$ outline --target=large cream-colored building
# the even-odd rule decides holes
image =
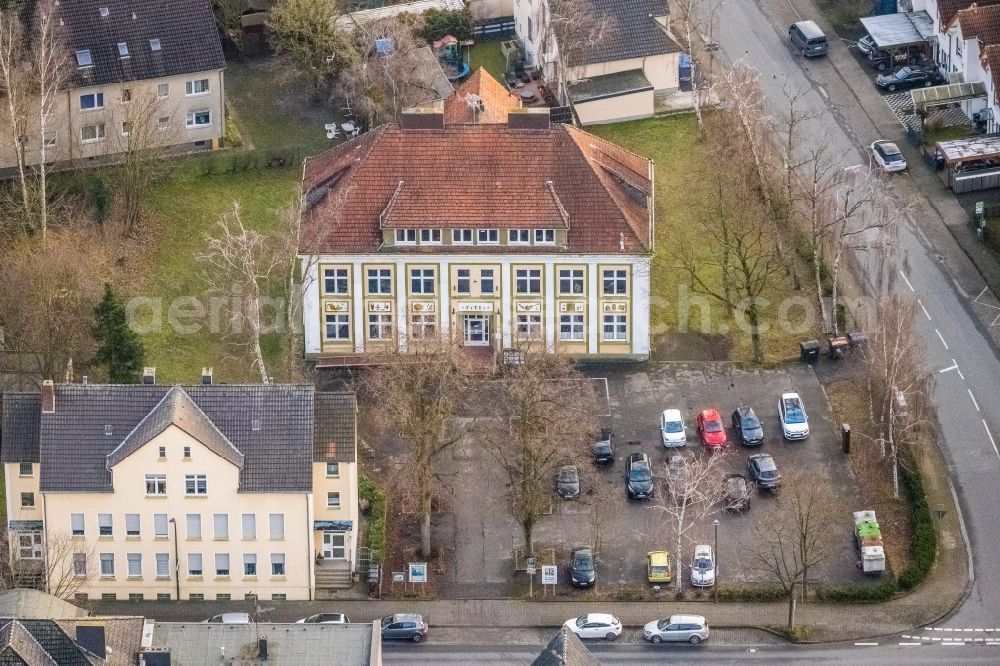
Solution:
[[[27,164],[36,165],[42,161],[57,162],[88,160],[131,150],[174,148],[180,150],[217,149],[224,134],[224,57],[210,0],[175,0],[171,2],[124,3],[105,0],[62,0],[56,9],[68,64],[67,83],[57,95],[43,131],[37,110],[29,108],[24,152]],[[7,140],[0,142],[0,169],[16,166],[16,149],[9,137],[9,127],[0,128]]]
[[[241,599],[253,593],[264,599],[314,599],[318,590],[349,585],[355,564],[358,528],[356,450],[356,404],[353,394],[316,392],[310,385],[214,385],[208,372],[202,384],[192,386],[59,384],[45,383],[40,394],[15,393],[3,395],[3,459],[12,557],[25,563],[48,560],[48,568],[71,569],[79,579],[78,595],[107,599]]]

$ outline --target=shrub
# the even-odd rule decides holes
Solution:
[[[111,183],[105,174],[101,172],[94,172],[87,177],[85,185],[86,198],[94,214],[95,219],[99,224],[103,224],[106,219],[111,207],[113,199],[113,191]]]
[[[818,586],[814,588],[817,600],[828,602],[836,602],[855,603],[887,601],[893,597],[897,587],[895,581],[887,580],[876,584],[864,584],[854,583],[835,586]]]
[[[359,496],[369,502],[368,519],[364,536],[364,545],[371,549],[373,558],[380,559],[386,555],[386,527],[387,505],[384,492],[377,485],[372,478],[366,475],[361,475],[359,479]]]
[[[914,535],[911,544],[911,564],[899,578],[899,587],[905,591],[912,590],[924,581],[935,563],[937,551],[937,535],[920,476],[915,467],[911,465],[912,469],[903,469],[903,479],[910,497]]]
[[[782,601],[787,598],[787,594],[781,587],[774,585],[737,585],[719,587],[718,594],[720,601],[741,602],[767,602]]]
[[[472,13],[467,7],[461,10],[451,10],[431,9],[423,13],[424,26],[421,36],[429,43],[440,39],[446,35],[451,35],[460,41],[469,40],[472,34]]]

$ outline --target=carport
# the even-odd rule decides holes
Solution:
[[[945,167],[947,184],[955,193],[961,193],[1000,187],[1000,135],[975,136],[954,140],[936,142],[936,157]]]
[[[909,63],[915,55],[930,55],[931,47],[936,38],[933,26],[933,20],[926,11],[916,11],[865,17],[859,19],[874,42],[877,49],[890,54],[892,65],[904,65]]]
[[[912,90],[910,94],[913,102],[914,112],[918,117],[927,118],[931,108],[950,106],[961,107],[965,117],[963,121],[971,119],[984,131],[986,120],[985,116],[988,96],[985,82],[973,82],[971,83],[954,83]]]

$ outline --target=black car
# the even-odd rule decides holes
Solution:
[[[615,449],[612,432],[608,429],[602,429],[596,440],[592,446],[592,452],[593,462],[597,464],[612,464],[615,460]]]
[[[731,418],[733,428],[740,440],[745,445],[759,445],[763,443],[764,439],[764,435],[761,423],[752,408],[748,406],[741,406],[733,411]]]
[[[934,66],[906,66],[891,74],[878,75],[874,81],[879,87],[891,92],[900,89],[905,89],[922,86],[929,86],[942,83],[943,79],[938,69]]]
[[[749,474],[758,487],[769,490],[775,490],[780,484],[780,476],[775,463],[771,455],[767,454],[757,454],[749,457],[747,463]]]
[[[561,498],[569,500],[579,497],[580,493],[580,481],[579,472],[576,466],[572,465],[566,465],[560,467],[555,476],[555,488],[556,492]]]
[[[652,470],[649,456],[644,453],[634,453],[629,456],[627,466],[627,472],[625,476],[628,498],[633,499],[648,499],[652,497],[654,490]]]
[[[751,493],[750,486],[745,476],[741,474],[730,474],[725,478],[726,508],[733,511],[741,511],[749,507],[751,498]]]
[[[596,581],[595,560],[593,550],[589,547],[577,547],[572,550],[571,557],[570,576],[571,584],[577,587],[590,587],[594,585]]]
[[[408,640],[418,644],[426,638],[428,626],[420,614],[395,614],[381,618],[381,636],[383,640]]]

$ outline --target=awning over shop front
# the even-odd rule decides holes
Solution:
[[[911,90],[911,95],[915,111],[919,113],[921,109],[970,99],[987,98],[985,83],[981,82],[973,82],[971,83],[960,83],[948,84]]]
[[[954,165],[969,161],[983,160],[1000,157],[1000,135],[988,135],[986,136],[973,136],[960,139],[937,142],[937,147],[947,164]]]
[[[873,39],[877,47],[881,49],[890,49],[929,43],[934,39],[933,21],[927,11],[917,11],[865,17],[860,19],[865,29]]]

